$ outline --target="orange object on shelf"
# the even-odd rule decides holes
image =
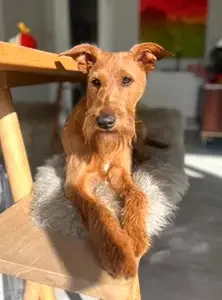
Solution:
[[[30,34],[31,30],[22,22],[19,22],[17,26],[19,30],[19,33],[15,36],[9,39],[8,42],[13,44],[17,44],[18,45],[35,49],[37,49],[37,42],[35,38]]]

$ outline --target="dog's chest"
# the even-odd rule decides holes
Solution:
[[[106,174],[108,171],[110,166],[110,162],[107,162],[103,164],[103,170]]]

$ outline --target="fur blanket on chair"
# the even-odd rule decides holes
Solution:
[[[141,163],[134,165],[133,177],[138,186],[143,190],[149,199],[149,208],[147,212],[147,231],[150,236],[156,235],[168,225],[176,210],[178,204],[181,200],[188,186],[188,182],[187,177],[184,171],[184,151],[183,128],[183,122],[181,114],[177,110],[167,109],[152,109],[147,111],[142,108],[139,113],[144,122],[147,123],[149,130],[149,137],[168,144],[169,149],[158,149],[148,146],[143,150],[147,152],[149,158]],[[73,235],[77,235],[83,238],[87,238],[87,233],[81,222],[77,209],[65,198],[63,188],[65,173],[65,156],[61,154],[48,159],[44,165],[38,168],[37,174],[35,178],[34,192],[34,196],[32,204],[32,216],[35,223],[42,228],[46,228],[52,231],[59,231],[66,234]],[[108,208],[112,210],[118,217],[121,211],[120,202],[117,196],[109,189],[107,185],[103,184],[96,187],[96,192]]]

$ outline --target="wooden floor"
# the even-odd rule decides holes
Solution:
[[[222,249],[222,162],[221,156],[222,146],[205,148],[201,147],[198,143],[197,138],[188,136],[187,142],[186,169],[190,179],[190,188],[179,210],[173,226],[166,231],[161,237],[154,241],[154,245],[151,253],[143,259],[140,268],[140,276],[142,295],[143,300],[222,300],[222,261],[221,257]],[[57,290],[58,300],[78,300],[82,299],[87,300],[91,300],[92,298],[72,294],[68,296],[63,291]]]

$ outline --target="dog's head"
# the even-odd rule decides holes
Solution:
[[[76,60],[79,70],[87,75],[87,111],[83,127],[83,131],[86,141],[96,140],[103,141],[111,140],[114,141],[131,141],[135,134],[135,111],[136,105],[143,93],[146,85],[146,75],[154,69],[156,61],[170,55],[164,48],[154,43],[143,43],[133,46],[130,51],[114,53],[110,52],[104,52],[95,46],[87,44],[83,44],[76,46],[71,49],[60,54],[70,56]]]

